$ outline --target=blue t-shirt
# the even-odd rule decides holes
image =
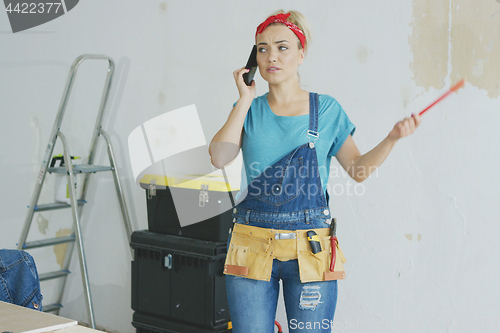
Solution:
[[[242,141],[243,168],[242,172],[240,192],[247,188],[250,182],[267,168],[297,147],[309,142],[307,131],[309,127],[309,114],[296,116],[277,116],[271,109],[268,102],[267,93],[254,99],[244,121],[244,131]],[[335,156],[349,134],[353,135],[355,131],[355,125],[351,122],[341,106],[332,96],[319,94],[319,111],[318,128],[319,136],[315,143],[322,186],[324,192],[326,191],[330,168],[331,157]]]

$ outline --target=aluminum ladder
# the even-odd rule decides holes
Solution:
[[[83,284],[84,296],[88,312],[89,325],[95,329],[95,322],[82,234],[80,219],[88,187],[90,175],[97,172],[108,171],[112,172],[121,210],[121,213],[130,244],[132,229],[121,185],[109,136],[102,128],[102,120],[109,94],[115,67],[114,62],[111,58],[103,55],[95,55],[85,54],[76,58],[71,66],[56,118],[54,124],[31,199],[18,245],[18,250],[25,250],[35,248],[52,246],[57,244],[68,243],[62,270],[39,274],[40,281],[61,278],[60,289],[57,296],[57,303],[42,306],[44,312],[59,312],[69,270],[72,254],[76,242]],[[60,130],[65,111],[77,72],[80,65],[84,60],[108,60],[108,67],[97,117],[93,133],[87,165],[72,165],[71,156],[66,138]],[[35,241],[26,242],[33,218],[34,213],[51,210],[55,210],[68,208],[72,210],[73,224],[71,235]],[[41,191],[47,173],[67,174],[67,184],[75,184],[76,174],[81,173],[85,174],[82,186],[82,198],[76,198],[76,190],[74,186],[68,185],[70,200],[70,204],[58,203],[38,204]],[[99,166],[94,164],[98,139],[102,136],[106,143],[110,166]],[[49,167],[54,147],[58,138],[62,141],[65,167]]]

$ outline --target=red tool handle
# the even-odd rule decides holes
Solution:
[[[464,85],[464,79],[463,79],[460,81],[455,85],[447,92],[440,97],[426,108],[418,114],[421,115],[433,106],[446,97],[453,92],[457,91],[460,88]]]
[[[336,259],[336,246],[338,242],[338,241],[337,237],[332,237],[330,238],[331,242],[332,254],[331,260],[330,271],[333,272],[334,270]]]
[[[275,325],[276,325],[278,329],[278,333],[283,333],[282,328],[278,321],[275,321]]]

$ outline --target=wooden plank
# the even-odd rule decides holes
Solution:
[[[0,301],[0,332],[27,333],[34,333],[47,332],[65,328],[77,325],[77,321],[65,318],[23,307]]]

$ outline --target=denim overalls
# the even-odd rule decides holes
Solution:
[[[321,229],[326,232],[332,222],[327,198],[323,192],[319,173],[317,156],[314,142],[319,139],[318,127],[319,107],[318,94],[310,93],[309,129],[307,133],[310,142],[298,147],[283,157],[250,182],[243,200],[234,207],[233,214],[235,225],[234,237],[239,224],[249,226],[269,229],[272,241],[288,238],[299,234],[281,233],[279,231]],[[279,279],[283,281],[283,292],[290,332],[330,332],[335,310],[337,295],[337,280],[302,283],[299,271],[299,260],[279,260],[275,259],[262,266],[265,271],[267,265],[270,272],[270,280],[247,278],[235,275],[226,275],[226,284],[231,317],[235,333],[245,332],[268,333],[274,332],[274,323],[279,290]],[[262,256],[253,254],[252,260],[259,261]],[[246,241],[252,242],[252,232],[248,232],[249,237]],[[256,238],[255,242],[263,246],[268,246]],[[261,251],[268,252],[266,247]]]

